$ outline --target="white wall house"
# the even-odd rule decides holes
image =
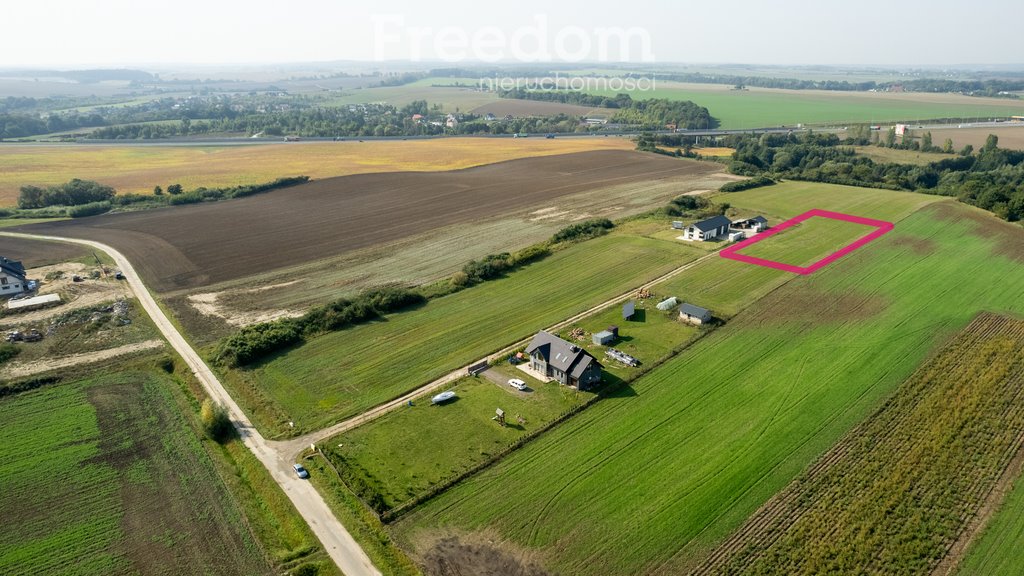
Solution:
[[[19,295],[27,291],[27,282],[24,267],[20,261],[10,260],[5,257],[0,257],[0,297],[9,297]]]
[[[683,235],[684,239],[695,241],[705,241],[714,239],[720,237],[724,237],[728,234],[731,223],[729,219],[724,216],[719,215],[709,219],[694,223],[686,228]]]

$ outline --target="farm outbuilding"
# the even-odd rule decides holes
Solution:
[[[607,345],[615,341],[616,336],[613,332],[609,330],[605,330],[592,335],[592,342],[596,345]]]
[[[685,303],[680,306],[679,313],[680,320],[686,321],[695,324],[700,325],[708,322],[712,319],[712,315],[710,311],[704,308],[687,303]]]
[[[667,311],[679,305],[679,300],[675,297],[670,297],[658,303],[656,307],[658,310]]]
[[[728,238],[729,241],[736,241],[741,240],[745,238],[745,233],[741,231],[735,231],[729,233]]]

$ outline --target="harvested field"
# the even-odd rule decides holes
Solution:
[[[834,573],[887,574],[923,574],[933,570],[981,506],[993,486],[1024,441],[1024,322],[984,313],[901,386],[879,411],[852,431],[813,466],[757,512],[715,552],[696,574],[813,574]]]
[[[217,146],[109,145],[0,145],[0,206],[14,205],[20,187],[27,184],[46,185],[56,184],[75,178],[97,180],[114,187],[121,193],[150,193],[154,186],[181,183],[185,188],[229,186],[269,181],[284,176],[304,174],[317,179],[344,175],[401,171],[438,171],[459,169],[513,159],[607,149],[630,150],[635,145],[627,138],[565,138],[550,140],[539,138],[522,139],[465,137],[406,141],[380,141],[310,142]]]
[[[237,200],[26,226],[18,231],[87,238],[111,244],[130,258],[151,287],[160,292],[193,288],[325,258],[418,234],[451,224],[470,223],[532,209],[562,197],[643,179],[655,180],[712,174],[721,166],[628,151],[597,151],[566,155],[511,161],[446,173],[417,172],[359,175],[323,180],[270,193]]]
[[[919,137],[926,132],[931,132],[934,145],[942,146],[947,137],[953,141],[955,150],[959,150],[969,143],[977,150],[983,147],[989,134],[998,135],[1000,148],[1024,150],[1024,123],[1006,123],[1000,126],[993,126],[939,129],[923,130],[912,130],[913,136]],[[946,156],[935,155],[937,160]]]

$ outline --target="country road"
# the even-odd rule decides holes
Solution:
[[[226,408],[244,443],[262,463],[308,524],[326,551],[346,576],[377,576],[381,575],[361,548],[334,515],[312,484],[297,477],[291,467],[293,462],[284,458],[255,428],[215,375],[172,323],[149,292],[131,264],[121,253],[109,246],[95,241],[7,232],[0,232],[0,236],[64,242],[84,245],[104,252],[114,259],[144,309],[169,343],[185,361],[210,396]]]

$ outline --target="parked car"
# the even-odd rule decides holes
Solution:
[[[119,270],[115,272],[115,279],[119,280],[123,280],[126,278],[125,277],[122,271]]]
[[[523,380],[519,379],[510,379],[508,382],[509,385],[520,391],[523,391],[527,389],[527,385]]]
[[[296,463],[297,464],[293,464],[293,468],[300,479],[308,479],[309,475],[308,471],[300,464]]]

